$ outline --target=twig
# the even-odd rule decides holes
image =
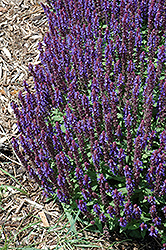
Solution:
[[[22,166],[22,164],[21,163],[14,160],[2,153],[0,153],[0,158],[2,156],[16,164],[20,166]],[[1,162],[0,164],[2,164]]]

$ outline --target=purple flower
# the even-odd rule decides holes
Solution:
[[[121,217],[118,221],[120,222],[120,226],[122,227],[126,227],[127,226],[127,222],[126,219]]]
[[[96,148],[93,152],[92,157],[96,172],[98,172],[100,167],[99,165],[100,161],[100,155],[97,149]]]
[[[120,147],[118,155],[119,167],[119,171],[122,176],[124,173],[123,169],[124,165],[124,163],[126,156],[123,149],[121,148]]]
[[[82,169],[81,169],[77,167],[75,170],[75,176],[76,176],[78,180],[82,182],[84,177],[83,178],[83,173]]]
[[[115,211],[113,207],[111,206],[110,205],[107,209],[107,212],[110,216],[111,217],[113,218],[115,214]]]
[[[107,205],[108,203],[107,196],[106,192],[109,191],[105,189],[105,184],[106,180],[103,174],[99,174],[99,178],[97,179],[99,184],[99,188],[101,196],[102,203],[103,205]]]
[[[141,231],[144,231],[142,230],[147,229],[147,223],[146,225],[143,221],[140,225]]]
[[[165,168],[163,164],[161,163],[160,162],[156,169],[156,175],[155,173],[156,180],[154,184],[154,195],[160,194],[159,193],[161,187],[161,189],[160,196],[162,193],[162,196],[164,192],[162,183],[163,183],[162,178],[163,180],[163,176],[165,176]]]
[[[68,203],[68,197],[66,196],[65,195],[59,188],[57,191],[57,196],[60,202]]]
[[[124,205],[124,211],[123,209],[125,216],[125,217],[128,223],[129,222],[130,222],[132,218],[133,212],[133,207],[129,199]]]
[[[112,191],[112,196],[114,203],[114,207],[116,215],[116,217],[119,217],[120,213],[120,206],[122,206],[124,201],[124,199],[122,193],[120,192],[116,189]]]
[[[83,185],[84,183],[85,187],[90,188],[91,179],[90,178],[86,173],[83,180]]]
[[[94,212],[99,215],[101,211],[101,209],[99,205],[97,204],[96,203],[93,207]]]
[[[154,228],[156,227],[152,226],[147,230],[151,233],[149,233],[150,236],[157,237],[158,235],[158,230]]]
[[[64,177],[63,176],[59,174],[57,178],[57,182],[59,186],[63,186],[65,183],[66,182]]]
[[[161,225],[161,218],[157,217],[156,217],[151,221],[153,222],[155,227],[157,227]]]
[[[87,212],[87,208],[86,204],[83,200],[79,200],[78,205],[78,207],[81,212],[85,212],[86,213]]]
[[[111,192],[112,191],[112,187],[110,187],[110,186],[107,181],[105,184],[105,189],[106,193]]]
[[[109,166],[114,176],[115,174],[116,176],[118,168],[117,165],[113,160],[114,159],[111,159],[108,161],[109,165]]]
[[[71,145],[71,149],[73,153],[75,161],[77,167],[80,167],[81,163],[80,165],[79,154],[78,149],[79,147],[77,143],[76,144],[75,140],[72,140]]]
[[[150,208],[150,214],[152,218],[153,219],[157,217],[156,205],[152,205]]]
[[[124,174],[126,178],[126,188],[128,192],[128,197],[132,197],[131,196],[133,192],[134,186],[134,182],[131,177],[132,173],[131,170],[127,164],[124,168]]]
[[[82,190],[82,194],[85,200],[86,200],[91,197],[89,192],[83,188]]]
[[[142,165],[142,160],[141,162],[138,158],[134,163],[134,170],[133,168],[134,172],[134,180],[135,188],[138,187],[140,179],[140,174],[142,170],[143,172]]]
[[[166,242],[165,244],[164,242],[163,247],[161,250],[166,250]]]
[[[164,206],[161,210],[163,211],[165,217],[166,219],[166,206]]]
[[[25,154],[20,152],[17,140],[13,139],[13,147],[23,166],[41,187],[51,194],[55,191],[59,200],[73,206],[73,199],[78,199],[76,202],[79,210],[92,221],[96,215],[104,224],[106,217],[113,221],[119,219],[120,226],[124,227],[133,220],[140,220],[146,205],[150,207],[149,216],[153,224],[149,230],[152,236],[158,236],[157,228],[163,227],[158,212],[157,196],[162,199],[166,192],[165,167],[166,135],[165,124],[166,108],[166,85],[164,77],[166,56],[166,46],[163,42],[165,38],[164,30],[165,22],[165,12],[163,8],[163,0],[138,1],[82,0],[78,1],[74,0],[48,0],[48,5],[41,4],[48,19],[49,29],[39,47],[41,65],[29,66],[29,70],[34,80],[34,91],[30,91],[28,84],[24,80],[23,85],[25,93],[19,92],[20,107],[14,103],[12,105],[17,121],[18,130],[20,135],[19,140]],[[148,187],[153,194],[148,197],[145,206],[133,203],[138,197],[134,193],[147,191]],[[148,227],[143,222],[140,226],[141,230]],[[166,208],[162,207],[163,217],[166,216]],[[92,215],[86,209],[95,209]],[[147,30],[143,29],[147,23]],[[122,192],[115,188],[122,188]],[[127,196],[125,192],[127,188]]]
[[[133,217],[137,220],[139,220],[141,217],[142,211],[138,205],[136,203],[133,207]]]
[[[147,196],[147,200],[151,205],[155,205],[156,203],[156,198],[153,196],[149,196],[148,198]],[[146,197],[145,196],[145,198],[146,198]]]
[[[99,217],[102,223],[103,221],[103,223],[106,222],[106,218],[103,212],[99,215]]]

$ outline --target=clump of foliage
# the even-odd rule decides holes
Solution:
[[[96,224],[100,228],[111,230],[119,228],[120,232],[125,231],[133,236],[149,234],[154,237],[162,237],[164,242],[166,211],[165,201],[166,197],[166,81],[165,73],[166,65],[166,0],[90,0],[77,1],[73,0],[48,0],[48,5],[42,5],[48,18],[49,32],[45,35],[43,43],[39,43],[41,65],[29,66],[29,70],[33,76],[35,92],[31,92],[26,82],[24,80],[25,95],[20,91],[19,96],[21,109],[13,102],[13,107],[20,135],[20,140],[13,139],[13,146],[23,165],[29,173],[45,190],[47,194],[56,196],[68,208],[81,211],[84,219]],[[19,151],[19,141],[24,150],[24,154]]]

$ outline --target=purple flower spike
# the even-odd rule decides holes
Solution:
[[[94,212],[99,215],[101,211],[101,209],[99,205],[97,204],[96,203],[93,207]]]
[[[99,178],[96,180],[98,180],[101,197],[102,203],[104,205],[108,205],[107,195],[106,192],[107,190],[105,188],[105,184],[106,180],[103,174],[99,174]]]
[[[157,217],[156,217],[151,221],[153,222],[155,227],[157,227],[161,225],[161,218]]]
[[[82,190],[83,186],[83,182],[84,176],[83,178],[83,173],[82,169],[81,169],[77,167],[75,170],[75,174],[79,183],[80,190]]]
[[[109,166],[114,176],[115,174],[116,176],[118,168],[117,165],[113,160],[114,159],[111,159],[108,161],[109,165]]]
[[[57,191],[57,196],[60,202],[67,203],[69,202],[68,199],[59,188]]]
[[[166,207],[165,205],[162,209],[163,212],[166,219]]]
[[[118,221],[121,223],[119,223],[121,227],[126,227],[127,226],[127,222],[126,219],[121,217]]]
[[[152,218],[153,219],[157,217],[156,205],[152,205],[150,208],[150,214]]]
[[[85,200],[88,200],[86,199],[90,198],[90,193],[86,190],[83,188],[82,190],[82,194]]]
[[[142,211],[139,206],[138,207],[136,203],[133,207],[133,215],[136,220],[139,220],[141,217]]]
[[[140,224],[140,230],[144,230],[143,235],[148,227],[151,236],[159,237],[159,230],[163,238],[164,230],[164,218],[166,218],[166,206],[162,205],[166,195],[166,118],[166,83],[165,70],[166,56],[165,29],[166,25],[165,14],[165,0],[79,0],[46,0],[47,4],[41,4],[48,20],[49,31],[44,36],[43,42],[39,42],[39,57],[41,64],[29,65],[29,71],[34,81],[33,91],[24,80],[23,83],[24,92],[19,92],[19,104],[11,103],[16,118],[19,135],[19,142],[13,138],[13,148],[21,163],[29,174],[50,196],[55,193],[60,202],[66,203],[72,209],[80,210],[88,221],[95,221],[95,216],[102,226],[105,233],[107,224],[116,224],[118,220],[121,228],[133,226]],[[147,225],[140,220],[146,214]],[[142,201],[143,194],[148,196]]]
[[[84,177],[83,184],[86,186],[84,187],[90,188],[90,185],[91,181],[90,177],[86,174]]]
[[[147,224],[145,224],[144,222],[140,224],[141,231],[144,231],[142,230],[147,229]]]
[[[155,205],[156,203],[156,198],[154,196],[151,196],[147,197],[148,202],[152,205]]]
[[[156,227],[152,226],[147,230],[151,233],[149,233],[150,236],[157,237],[158,235],[158,230],[154,228]]]
[[[115,214],[115,210],[114,209],[112,206],[109,206],[107,210],[107,212],[110,216],[111,217],[113,218]]]
[[[126,178],[126,188],[128,192],[128,198],[130,198],[133,193],[134,187],[134,182],[132,178],[132,172],[128,165],[127,164],[124,168],[124,174]]]
[[[79,200],[78,207],[82,213],[83,212],[86,213],[87,212],[87,208],[86,204],[83,200]]]
[[[124,211],[125,217],[128,223],[129,222],[130,222],[132,218],[133,212],[133,207],[129,199],[126,204],[124,206]]]
[[[124,201],[124,199],[122,193],[120,192],[116,189],[112,191],[112,196],[114,203],[114,207],[116,215],[116,217],[119,217],[120,215],[120,206],[122,206]]]
[[[102,223],[103,221],[103,223],[106,222],[106,218],[103,212],[99,215],[99,217]]]

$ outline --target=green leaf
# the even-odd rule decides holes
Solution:
[[[143,30],[142,33],[143,35],[147,33],[147,30]]]
[[[121,234],[125,229],[125,228],[121,227],[119,231]]]
[[[66,130],[65,125],[63,123],[61,126],[62,133],[63,131],[65,134]]]
[[[117,114],[118,119],[123,118],[123,115],[120,113]]]
[[[88,203],[87,201],[87,206],[90,206],[94,204],[94,201],[89,201]]]
[[[136,224],[128,225],[127,229],[130,230],[135,230],[139,228],[140,223],[138,224],[137,222]]]
[[[151,219],[147,217],[142,216],[144,222],[150,221]]]
[[[126,158],[126,162],[128,165],[129,160],[129,156],[127,154]]]
[[[10,188],[14,189],[24,194],[27,194],[27,192],[19,188],[12,186],[5,185],[1,185],[0,188],[3,187],[8,188],[6,189]]]
[[[141,230],[141,235],[144,240],[144,238],[145,236],[147,231],[145,228],[142,232]]]
[[[101,27],[104,29],[108,27],[108,26],[106,24]]]
[[[126,187],[122,187],[124,188],[118,188],[118,191],[122,192],[122,194],[127,194],[127,190]]]
[[[70,224],[70,228],[68,232],[69,233],[71,231],[75,233],[77,233],[75,226],[75,224],[79,214],[80,214],[80,209],[78,212],[75,218],[74,220],[74,218],[70,211],[71,210],[67,210],[63,205],[64,211]]]
[[[92,188],[93,192],[94,191],[97,189],[98,185],[94,185]]]
[[[137,229],[138,230],[129,231],[129,235],[134,238],[138,239],[142,238],[141,232]]]

